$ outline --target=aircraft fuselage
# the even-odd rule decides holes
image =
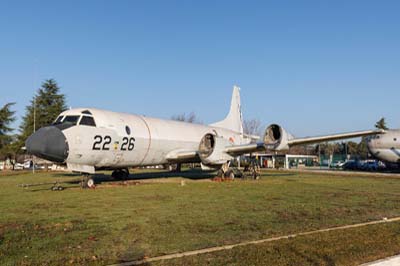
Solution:
[[[116,169],[139,166],[157,165],[170,163],[173,157],[171,153],[198,150],[200,141],[206,133],[210,133],[224,138],[232,145],[244,144],[243,137],[240,133],[221,128],[197,124],[153,118],[137,115],[114,112],[90,108],[72,109],[61,113],[53,125],[41,129],[28,139],[27,146],[29,152],[43,158],[55,161],[67,163],[69,169],[81,172],[94,173],[95,169]],[[64,122],[68,120],[73,122]]]
[[[395,163],[400,163],[400,130],[387,130],[384,134],[380,134],[373,136],[368,137],[367,142],[368,148],[371,154],[377,158],[383,161]]]

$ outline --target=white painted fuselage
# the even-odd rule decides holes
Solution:
[[[280,126],[275,124],[270,125],[264,132],[264,136],[261,141],[249,143],[258,137],[243,134],[243,125],[240,100],[239,88],[235,86],[233,90],[230,109],[227,116],[221,121],[208,125],[204,125],[156,118],[91,108],[80,108],[68,110],[60,114],[52,125],[42,127],[31,135],[26,141],[27,152],[42,158],[58,163],[66,163],[69,170],[84,173],[94,173],[98,169],[107,169],[126,170],[130,167],[192,162],[201,162],[203,168],[218,168],[224,172],[228,173],[229,162],[236,157],[244,154],[268,149],[275,150],[284,150],[296,145],[302,145],[340,139],[374,135],[383,131],[360,131],[347,133],[331,134],[317,137],[295,138]]]
[[[250,141],[244,139],[241,133],[217,127],[176,121],[153,118],[137,115],[107,111],[98,109],[88,108],[71,109],[64,112],[59,116],[80,116],[77,124],[66,129],[62,130],[67,140],[69,149],[68,156],[65,162],[73,169],[82,166],[92,166],[97,169],[100,168],[119,168],[165,164],[171,162],[167,159],[173,157],[174,153],[188,151],[198,150],[200,141],[205,134],[210,133],[222,137],[233,145],[245,144]],[[95,122],[96,126],[79,125],[83,116],[89,116],[81,112],[89,111]]]
[[[387,130],[384,134],[380,134],[373,136],[367,138],[367,145],[369,150],[372,155],[381,160],[387,162],[396,163],[400,163],[400,130]]]

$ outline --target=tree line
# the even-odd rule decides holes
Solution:
[[[25,109],[25,113],[18,128],[13,128],[12,125],[16,118],[16,113],[13,109],[15,102],[6,103],[0,110],[0,160],[9,159],[11,163],[15,162],[17,156],[24,153],[23,148],[25,144],[25,140],[36,130],[44,126],[51,124],[60,113],[66,110],[66,98],[64,94],[60,93],[60,87],[54,79],[46,79],[41,85]]]

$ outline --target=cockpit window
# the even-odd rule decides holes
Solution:
[[[84,125],[96,127],[95,121],[94,121],[93,117],[85,116],[83,116],[82,119],[81,119],[79,124],[82,125]]]
[[[54,125],[60,124],[62,119],[63,119],[64,116],[60,116],[53,122],[53,126]]]
[[[92,115],[92,114],[89,110],[85,110],[80,113],[85,114]]]
[[[76,125],[78,120],[79,120],[80,116],[66,116],[64,120],[63,119],[62,124],[67,124],[67,123],[69,124]]]

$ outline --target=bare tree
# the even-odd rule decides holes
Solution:
[[[245,134],[259,136],[261,132],[261,122],[257,119],[251,119],[249,120],[244,120],[243,126],[243,130]]]
[[[201,123],[197,116],[194,112],[190,112],[189,114],[184,113],[176,115],[174,115],[170,118],[173,120],[185,122],[192,123],[196,123],[200,124]]]

